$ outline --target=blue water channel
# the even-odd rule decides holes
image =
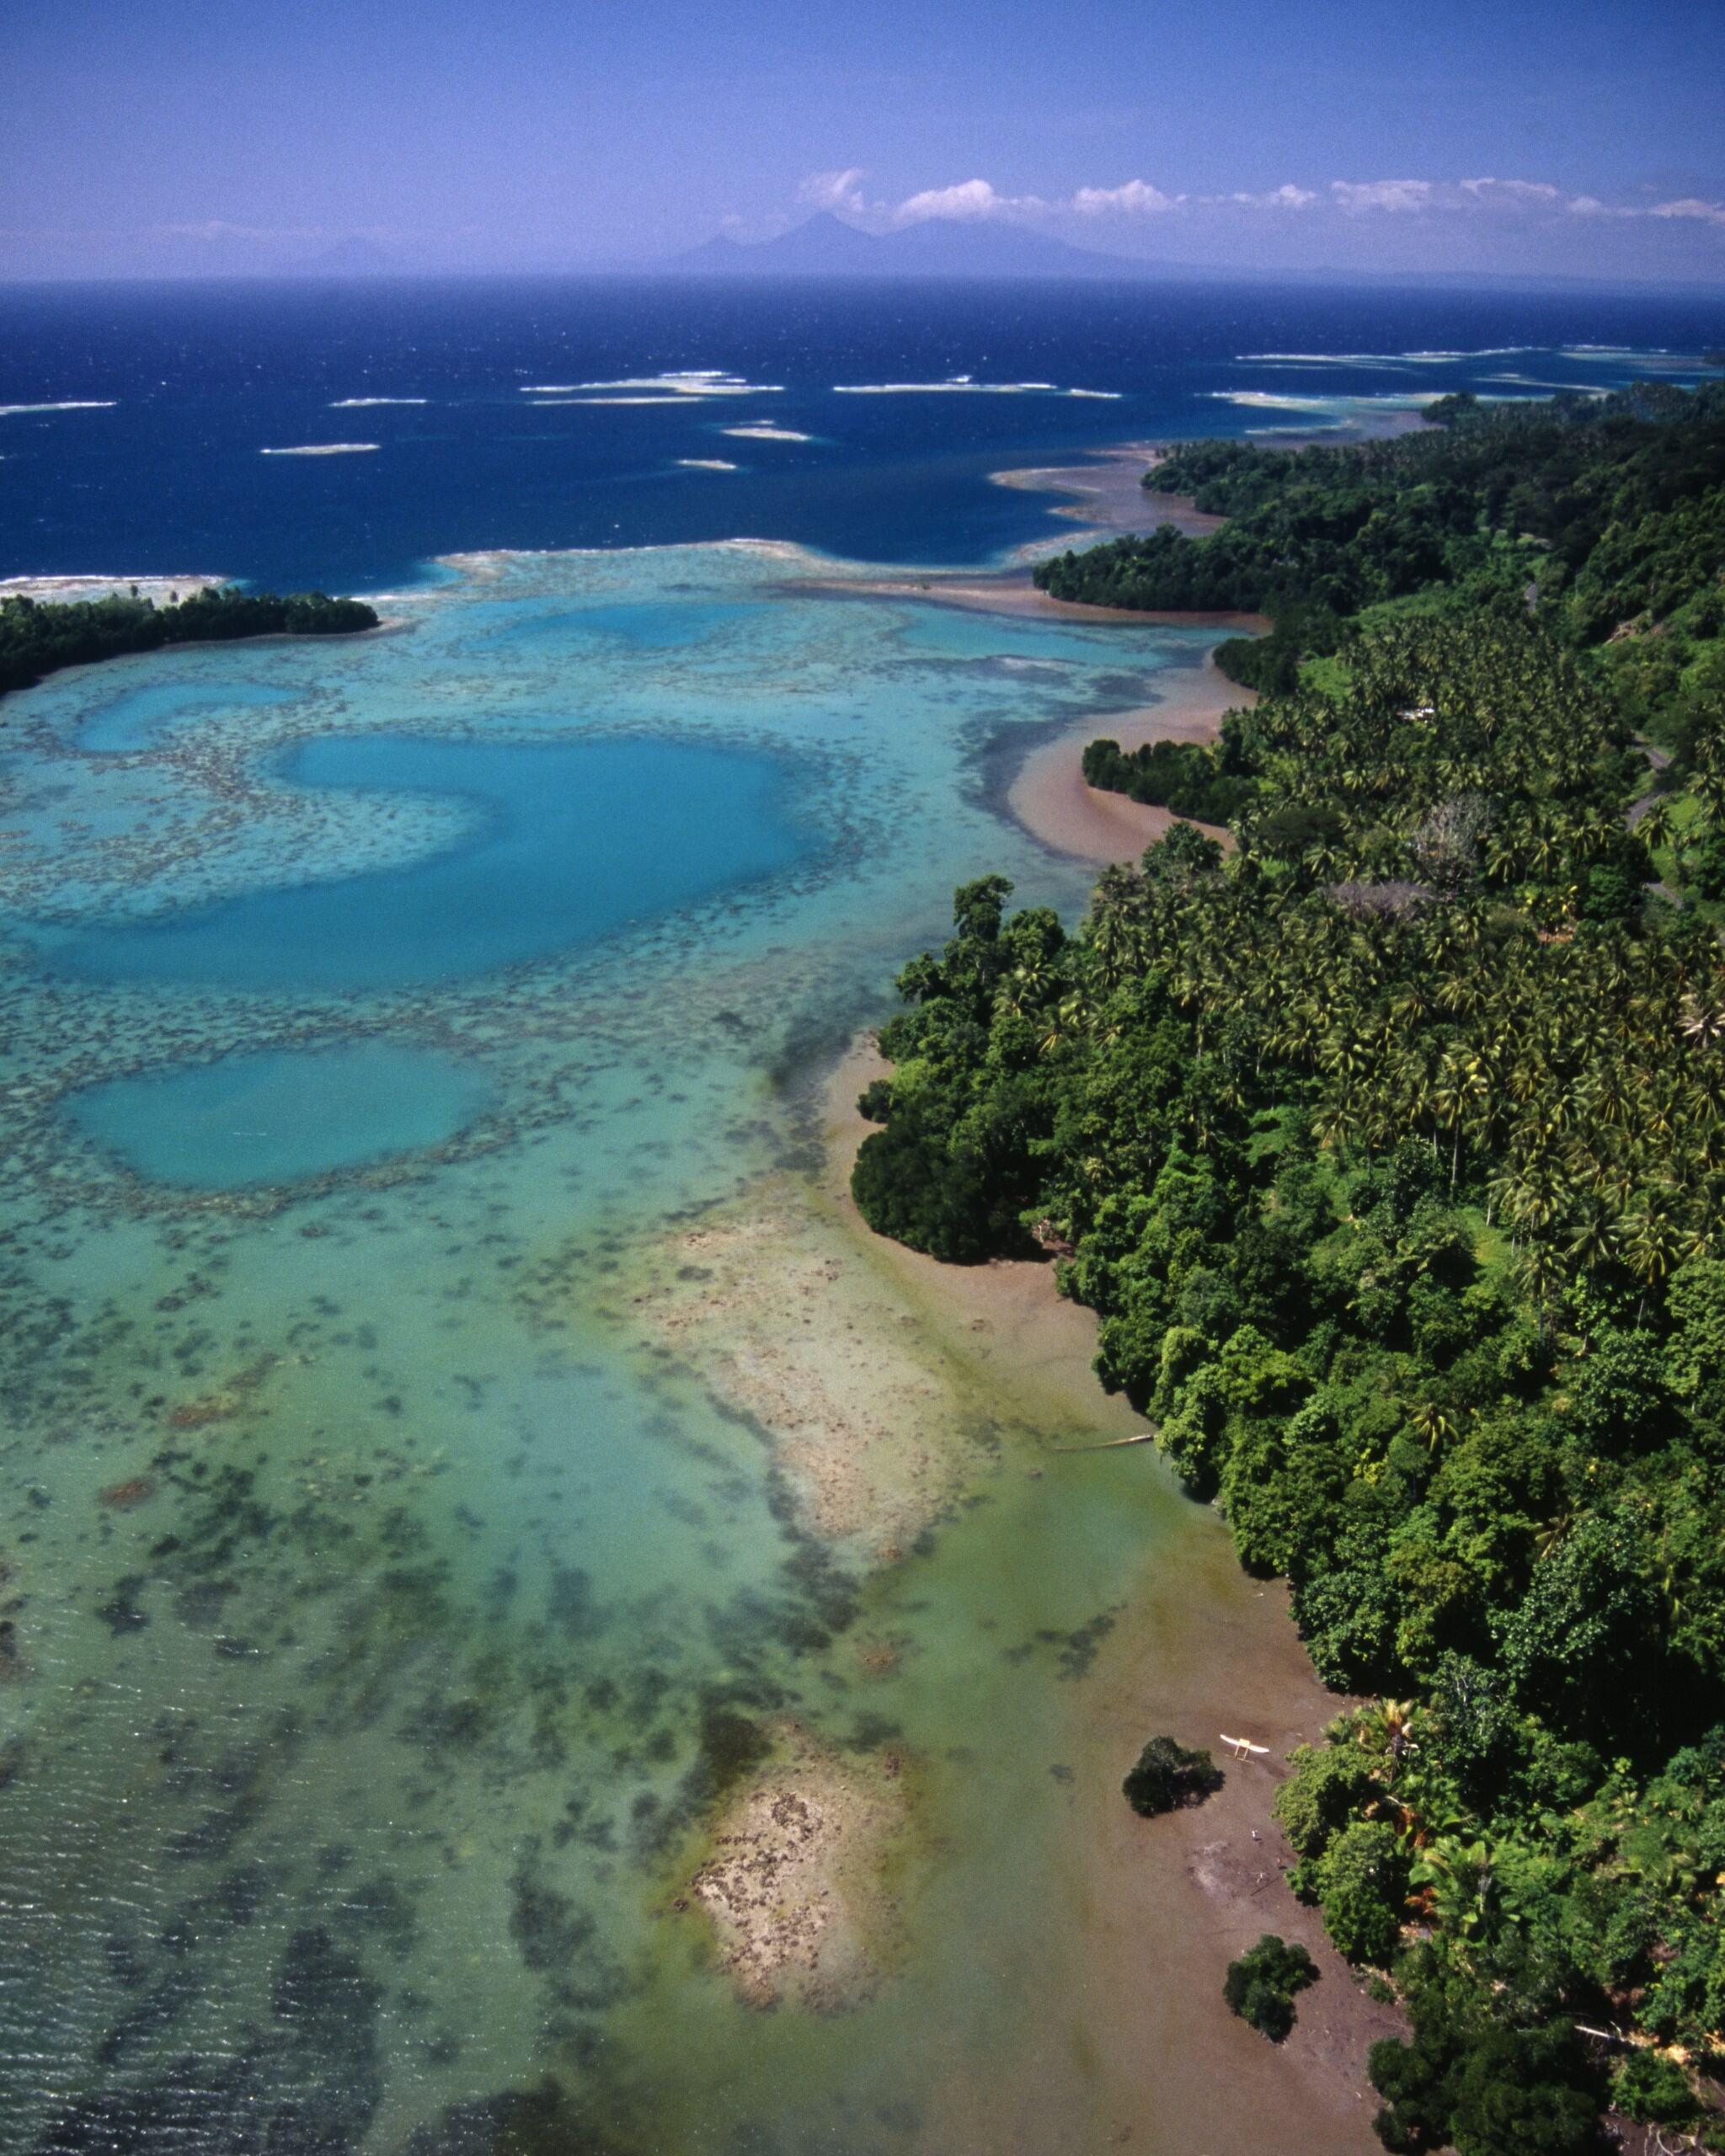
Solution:
[[[94,981],[234,986],[255,993],[383,991],[475,976],[597,940],[788,867],[810,853],[816,841],[793,816],[787,765],[766,755],[661,739],[624,738],[526,744],[378,735],[316,739],[291,750],[279,768],[290,786],[458,798],[473,804],[472,832],[462,843],[410,864],[312,883],[283,881],[143,923],[40,926],[34,933],[47,969]]]

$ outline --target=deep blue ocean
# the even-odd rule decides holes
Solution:
[[[271,587],[355,590],[401,584],[450,550],[602,547],[766,536],[863,560],[971,563],[1053,530],[1047,502],[988,485],[989,472],[1121,440],[1228,432],[1336,416],[1231,401],[1231,397],[1379,398],[1474,380],[1490,394],[1522,394],[1618,379],[1608,347],[1673,354],[1674,367],[1725,337],[1725,303],[1689,296],[1181,286],[746,286],[590,279],[302,285],[16,286],[0,291],[0,574],[221,573]],[[834,393],[943,382],[969,376],[975,393]],[[725,395],[665,387],[665,376],[731,379]],[[338,443],[377,447],[325,457],[262,454]],[[809,440],[736,437],[724,430],[754,424]],[[1429,359],[1431,354],[1464,355],[1434,377]]]

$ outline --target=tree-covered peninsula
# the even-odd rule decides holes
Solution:
[[[1637,723],[1671,719],[1725,690],[1725,604],[1718,579],[1725,542],[1725,382],[1693,391],[1648,384],[1592,400],[1570,392],[1549,400],[1487,404],[1462,394],[1426,408],[1427,427],[1386,440],[1282,451],[1236,440],[1199,441],[1174,447],[1145,478],[1153,493],[1187,495],[1230,521],[1215,535],[1195,541],[1169,525],[1040,563],[1036,583],[1060,599],[1151,610],[1254,611],[1273,617],[1271,636],[1223,643],[1217,656],[1229,678],[1263,691],[1291,689],[1301,659],[1335,651],[1348,616],[1396,603],[1464,611],[1506,601],[1525,605],[1556,638],[1577,652]]]
[[[1232,858],[1189,826],[1101,879],[1076,931],[989,877],[959,892],[953,939],[905,969],[853,1188],[874,1228],[951,1261],[1050,1250],[1062,1289],[1098,1313],[1100,1376],[1142,1406],[1190,1490],[1223,1509],[1244,1564],[1292,1582],[1296,1621],[1325,1679],[1368,1698],[1297,1763],[1277,1802],[1309,1897],[1343,1954],[1397,1990],[1411,2033],[1373,2049],[1386,2146],[1490,2156],[1592,2149],[1604,2111],[1708,2135],[1725,2036],[1725,961],[1710,910],[1650,889],[1648,761],[1635,744],[1652,699],[1676,750],[1657,819],[1704,851],[1725,835],[1725,707],[1716,676],[1722,562],[1717,498],[1690,467],[1725,443],[1725,407],[1652,394],[1579,412],[1460,414],[1444,435],[1270,460],[1230,445],[1194,447],[1179,478],[1217,472],[1236,521],[1211,540],[1100,548],[1104,564],[1223,547],[1267,574],[1272,548],[1239,489],[1261,485],[1267,520],[1290,508],[1289,489],[1354,470],[1461,578],[1469,602],[1357,614],[1382,588],[1308,581],[1299,596],[1337,615],[1342,654],[1230,720],[1220,769],[1238,783]],[[1657,662],[1602,660],[1580,626],[1632,617],[1671,624]],[[1536,486],[1514,454],[1522,426],[1573,444],[1571,478]],[[1177,603],[1266,605],[1274,590],[1183,586]],[[1599,531],[1594,488],[1609,448],[1615,510]],[[1049,579],[1101,595],[1087,557]]]
[[[280,596],[222,586],[204,589],[178,602],[159,607],[147,598],[120,595],[72,603],[45,602],[16,595],[0,600],[0,694],[29,686],[63,668],[184,643],[216,642],[272,634],[308,636],[353,633],[378,627],[377,611],[363,601],[314,593]]]

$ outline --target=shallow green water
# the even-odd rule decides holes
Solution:
[[[995,813],[1018,749],[1089,711],[1143,699],[1152,669],[1195,662],[1208,638],[1166,632],[1087,632],[797,590],[801,557],[736,547],[499,560],[408,603],[403,628],[360,642],[184,650],[61,677],[9,702],[0,899],[6,1017],[3,1318],[12,1350],[0,1435],[0,1596],[13,1626],[0,1692],[0,2147],[165,2148],[201,2156],[254,2147],[396,2152],[447,2108],[554,2079],[592,2128],[649,2150],[901,2150],[918,2145],[947,2078],[1040,2058],[1028,1968],[1060,1982],[1070,1707],[1090,1637],[1178,1516],[1160,1475],[1075,1463],[1055,1508],[1025,1471],[1050,1432],[981,1390],[944,1408],[975,1465],[965,1502],[892,1569],[801,1534],[761,1441],[639,1333],[629,1285],[671,1226],[809,1157],[806,1081],[945,918],[954,882],[1000,867],[1031,897],[1077,910],[1087,882]],[[921,1814],[901,1960],[871,2003],[846,2015],[749,2012],[662,1909],[709,1792],[702,1722],[792,1711],[839,1747],[898,1741],[916,1763]],[[864,1682],[849,1643],[860,1625],[900,1642],[897,1668]]]

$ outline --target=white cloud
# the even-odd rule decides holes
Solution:
[[[1455,180],[1404,178],[1362,181],[1332,180],[1321,190],[1289,181],[1272,189],[1209,194],[1172,193],[1136,177],[1114,185],[1085,184],[1060,196],[1005,194],[983,177],[917,191],[894,205],[864,195],[865,169],[850,166],[809,174],[798,190],[804,203],[860,219],[875,231],[931,221],[1023,222],[1042,226],[1119,221],[1203,218],[1206,213],[1263,215],[1280,218],[1294,213],[1332,214],[1345,217],[1466,218],[1540,221],[1581,217],[1605,220],[1654,218],[1725,229],[1725,203],[1695,196],[1632,207],[1610,204],[1593,195],[1571,195],[1551,182],[1486,175]]]
[[[1725,227],[1725,204],[1690,197],[1669,201],[1654,205],[1645,213],[1658,218],[1693,220]]]
[[[1176,206],[1176,201],[1155,187],[1137,179],[1113,188],[1083,187],[1075,191],[1067,207],[1083,216],[1125,215],[1130,216],[1165,213]]]
[[[1551,184],[1485,177],[1461,181],[1461,189],[1480,203],[1528,207],[1551,205],[1562,200],[1561,190]]]
[[[1033,215],[1044,212],[1051,206],[1037,196],[1002,196],[985,179],[974,179],[964,183],[917,193],[900,204],[894,213],[895,221],[902,224],[938,219],[972,221],[1002,216]]]
[[[859,184],[866,176],[865,168],[853,167],[809,174],[800,183],[799,199],[821,211],[847,211],[854,215],[864,214],[868,207]]]
[[[1266,210],[1304,210],[1317,200],[1316,193],[1290,183],[1271,190],[1263,192],[1237,191],[1226,195],[1202,198],[1205,202],[1219,205]]]
[[[1351,216],[1376,210],[1391,213],[1423,211],[1429,206],[1435,189],[1429,181],[1402,179],[1356,184],[1336,180],[1330,184],[1330,194],[1337,206]]]
[[[1405,179],[1358,183],[1332,181],[1329,191],[1334,206],[1349,216],[1371,212],[1473,214],[1483,211],[1508,216],[1537,216],[1546,214],[1620,218],[1664,213],[1614,206],[1591,195],[1569,195],[1552,183],[1483,175],[1455,182]],[[1698,202],[1669,205],[1669,215],[1706,216],[1717,206]]]

